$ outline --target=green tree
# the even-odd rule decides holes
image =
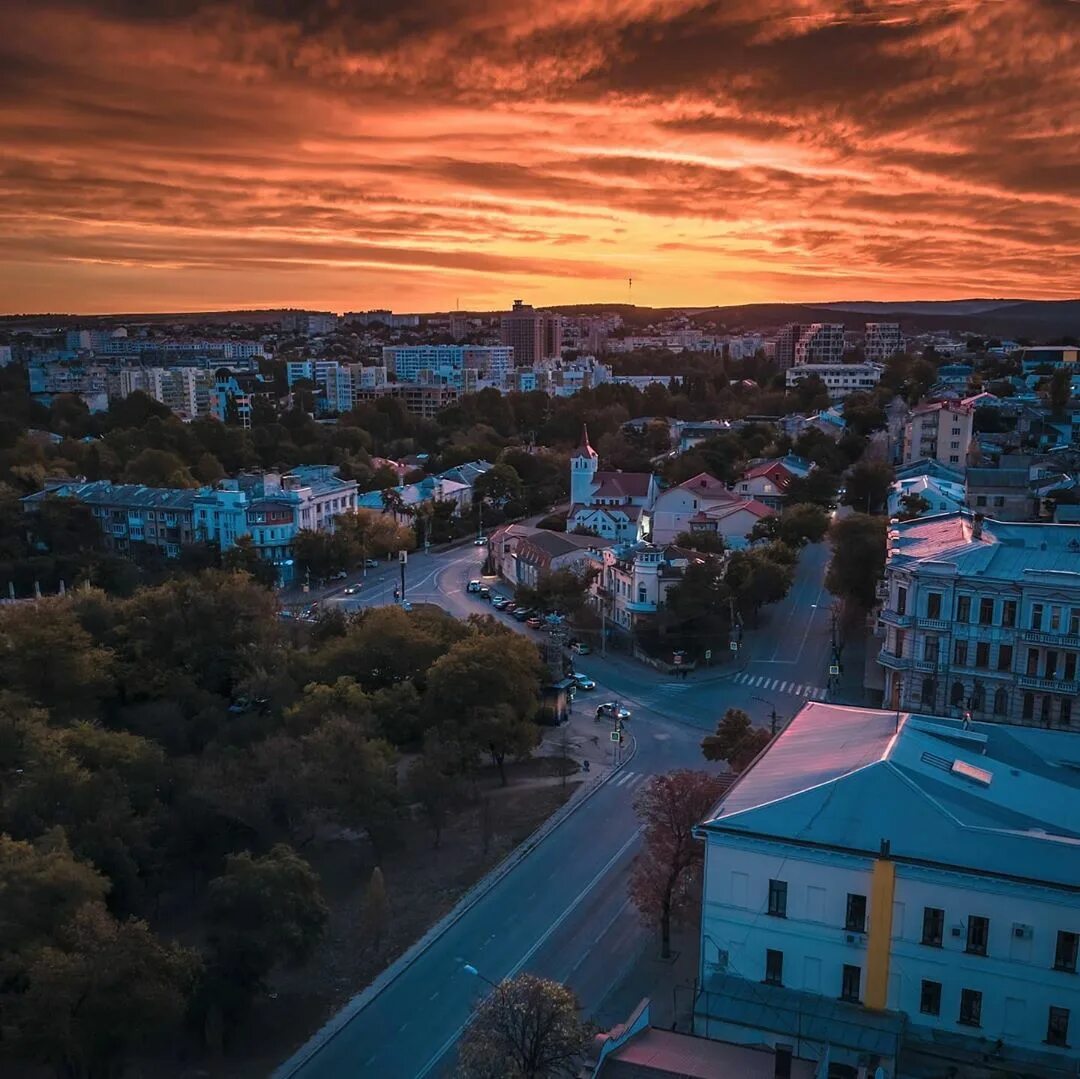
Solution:
[[[894,479],[893,469],[887,462],[874,460],[868,461],[864,460],[855,465],[848,474],[846,481],[846,491],[842,500],[844,504],[866,513],[875,513],[884,512]]]
[[[515,599],[521,604],[547,611],[557,611],[572,615],[577,613],[584,607],[589,595],[590,584],[596,575],[596,570],[568,567],[540,573],[535,587],[519,584],[515,590]]]
[[[792,505],[811,503],[830,510],[835,504],[836,499],[837,481],[835,474],[820,467],[812,470],[804,477],[797,476],[791,480],[785,493],[787,502]]]
[[[460,1043],[458,1055],[458,1071],[462,1079],[551,1079],[558,1076],[574,1076],[587,1047],[591,1031],[579,1018],[580,1005],[573,993],[564,985],[529,974],[520,974],[496,986],[481,1002]]]
[[[705,554],[719,555],[723,553],[726,548],[723,536],[716,532],[704,530],[696,530],[680,533],[676,536],[675,545],[686,550],[692,550]]]
[[[1046,400],[1054,418],[1059,419],[1064,418],[1072,397],[1072,374],[1070,366],[1066,365],[1056,368],[1046,384],[1045,389]]]
[[[446,766],[446,761],[440,759],[437,754],[425,751],[411,766],[408,776],[408,788],[410,797],[421,807],[432,829],[434,847],[439,848],[443,828],[450,811],[459,799],[461,794],[459,780]]]
[[[820,542],[824,537],[829,527],[829,515],[821,506],[810,503],[792,505],[785,509],[778,522],[778,530],[776,538],[794,550],[806,544]]]
[[[900,519],[904,520],[916,518],[927,512],[931,507],[931,503],[917,492],[909,492],[900,499],[901,508]]]
[[[45,945],[35,955],[25,974],[25,988],[11,1003],[15,1043],[21,1055],[53,1064],[58,1074],[75,1079],[104,1079],[120,1073],[123,1060],[158,1036],[175,1029],[181,1020],[200,964],[196,954],[177,945],[162,943],[142,921],[118,922],[98,903],[83,904],[62,932],[58,943]]]
[[[751,622],[755,621],[762,606],[777,602],[785,597],[790,589],[794,576],[791,549],[779,542],[766,547],[734,552],[727,564],[724,581],[734,598],[739,611]]]
[[[767,731],[754,728],[748,714],[741,709],[729,708],[724,714],[717,727],[716,733],[705,737],[701,744],[703,755],[708,761],[723,761],[729,764],[733,772],[741,772],[772,739]]]
[[[829,532],[832,554],[825,581],[826,588],[847,603],[867,611],[874,605],[876,584],[883,572],[886,552],[886,533],[887,523],[884,518],[853,513],[850,517],[834,519]]]
[[[521,477],[513,466],[501,461],[476,479],[473,489],[473,500],[479,499],[491,506],[502,509],[509,504],[521,503],[524,498],[525,489]]]
[[[282,963],[304,961],[322,938],[328,914],[315,872],[292,848],[279,843],[267,854],[258,858],[247,852],[228,856],[224,874],[209,883],[205,921],[210,952],[206,990],[207,1004],[220,1009],[226,1019],[235,1018],[244,1011],[252,996],[261,991],[271,970]]]
[[[128,463],[124,471],[123,478],[124,482],[162,488],[191,488],[199,485],[181,458],[174,453],[154,448],[146,448]]]
[[[404,550],[412,550],[415,546],[415,537],[411,527],[398,524],[393,515],[365,508],[360,508],[352,512],[339,515],[335,520],[336,532],[344,543],[349,565],[354,564],[366,558],[378,558]]]
[[[222,566],[226,571],[246,573],[257,583],[268,589],[272,589],[277,585],[278,575],[273,563],[261,557],[255,547],[250,535],[240,535],[233,546],[224,552],[222,559]]]

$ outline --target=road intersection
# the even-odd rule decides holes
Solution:
[[[456,1042],[486,984],[463,969],[469,963],[494,983],[524,969],[563,981],[576,991],[587,1014],[593,1013],[651,939],[627,899],[627,880],[641,840],[633,799],[648,777],[680,767],[716,768],[702,759],[699,742],[728,707],[744,708],[759,726],[767,726],[774,708],[782,724],[825,684],[830,654],[830,617],[822,584],[828,551],[821,544],[803,550],[792,590],[745,639],[738,661],[703,669],[678,682],[619,653],[581,657],[577,662],[597,683],[595,700],[616,698],[632,708],[636,755],[551,831],[496,884],[330,1038],[312,1042],[278,1070],[275,1077],[412,1079],[443,1074],[451,1066]],[[459,617],[488,612],[522,634],[539,636],[464,590],[468,580],[479,576],[484,550],[470,546],[438,553],[413,553],[407,567],[406,594],[409,601],[435,603]],[[372,570],[356,595],[331,594],[321,603],[351,609],[390,602],[401,578],[396,564]]]

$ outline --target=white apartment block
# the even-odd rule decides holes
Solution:
[[[301,361],[289,361],[286,366],[287,383],[290,388],[300,380],[309,381],[322,390],[326,402],[325,409],[331,412],[347,412],[356,406],[358,391],[369,391],[387,385],[388,375],[386,367],[344,363],[328,360],[305,360]]]
[[[825,363],[802,363],[794,367],[788,368],[785,374],[786,385],[790,389],[806,379],[816,376],[822,380],[829,394],[830,400],[841,400],[854,391],[871,391],[877,386],[883,372],[883,366],[873,363],[842,363],[838,361]]]
[[[903,350],[903,342],[899,323],[867,322],[865,326],[864,347],[864,358],[870,362],[882,363]]]
[[[794,343],[794,361],[795,365],[812,364],[838,364],[842,361],[845,349],[845,330],[843,324],[815,323],[801,328],[798,338]]]
[[[126,367],[121,369],[114,375],[108,376],[109,399],[124,398],[139,390],[165,405],[178,415],[188,418],[197,417],[205,408],[207,397],[206,389],[212,381],[207,372],[194,368]]]
[[[973,435],[974,407],[964,402],[945,401],[922,404],[913,409],[905,425],[903,447],[902,464],[908,465],[924,459],[932,459],[960,470],[965,469],[967,456]]]
[[[1080,525],[1001,522],[962,512],[891,523],[878,632],[883,639],[878,661],[885,672],[885,706],[993,721],[1070,730],[1080,725],[1076,701],[1080,686]]]
[[[735,781],[696,833],[706,841],[699,974],[693,1033],[722,1040],[777,1047],[832,1065],[827,1074],[903,1076],[989,1075],[1062,1076],[1075,1074],[1080,1026],[1080,846],[1076,838],[1080,783],[1072,735],[814,702],[806,705],[754,764]]]
[[[401,382],[418,382],[424,373],[429,373],[449,385],[461,388],[464,377],[462,372],[467,369],[477,371],[477,377],[503,384],[515,368],[515,352],[511,346],[439,345],[412,345],[408,346],[387,346],[383,348],[383,365]]]

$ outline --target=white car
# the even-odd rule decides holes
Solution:
[[[597,707],[595,715],[597,720],[604,718],[609,718],[616,719],[621,722],[628,721],[631,717],[631,713],[628,709],[614,701],[610,701],[602,704]]]
[[[571,651],[579,655],[587,655],[591,653],[591,650],[588,644],[579,641],[575,641],[569,646]]]
[[[474,546],[487,546],[488,541],[486,536],[481,536],[472,542]]]

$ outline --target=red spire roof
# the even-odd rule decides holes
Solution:
[[[580,445],[573,456],[581,456],[598,457],[596,451],[592,448],[588,438],[587,425],[583,423],[581,439]]]

